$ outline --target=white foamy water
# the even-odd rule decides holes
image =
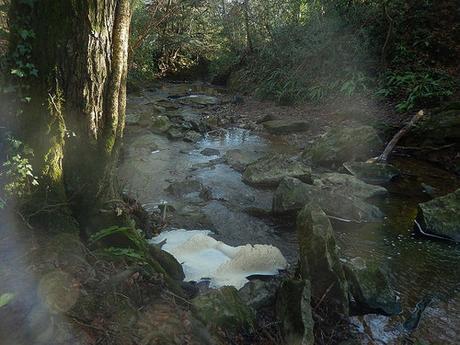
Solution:
[[[277,275],[279,271],[287,268],[287,262],[278,248],[270,245],[248,245],[232,247],[209,236],[212,232],[205,230],[174,230],[162,233],[150,241],[156,245],[166,240],[166,243],[161,248],[174,256],[183,266],[186,281],[193,281],[210,280],[210,287],[217,288],[224,286],[235,286],[238,290],[248,282],[247,277],[253,275]]]

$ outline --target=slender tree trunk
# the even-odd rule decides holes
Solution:
[[[67,224],[74,218],[85,231],[99,230],[92,228],[99,226],[90,221],[101,215],[100,210],[105,207],[105,202],[117,196],[114,186],[114,170],[121,138],[123,134],[126,102],[126,84],[129,26],[131,15],[130,0],[48,0],[32,1],[13,0],[10,16],[12,25],[11,55],[15,60],[23,40],[22,30],[28,29],[34,34],[30,40],[31,52],[23,58],[38,70],[37,76],[31,75],[18,80],[24,96],[30,97],[30,102],[24,107],[19,119],[22,137],[35,151],[34,169],[40,173],[40,189],[34,213],[51,221],[51,226],[58,228]]]

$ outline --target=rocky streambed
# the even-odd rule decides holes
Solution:
[[[351,319],[352,328],[363,344],[398,344],[407,338],[430,344],[457,344],[460,340],[460,251],[456,243],[422,236],[414,228],[415,221],[425,228],[429,223],[441,224],[434,235],[453,239],[460,225],[460,218],[452,218],[458,203],[458,195],[420,205],[453,192],[460,187],[458,176],[417,158],[417,152],[391,160],[392,168],[371,173],[359,164],[380,152],[383,146],[382,134],[366,124],[344,121],[319,129],[309,119],[243,118],[239,113],[229,114],[220,110],[227,105],[242,102],[240,98],[201,84],[162,84],[129,96],[126,135],[119,175],[124,191],[141,202],[147,210],[157,214],[165,229],[212,230],[216,239],[232,246],[251,244],[267,244],[279,248],[290,264],[292,273],[299,259],[309,257],[316,242],[320,248],[322,242],[306,235],[309,245],[304,247],[296,229],[296,216],[306,203],[312,202],[321,208],[310,210],[303,218],[312,217],[321,227],[324,241],[330,236],[337,245],[336,263],[342,267],[326,280],[326,291],[332,283],[346,282],[354,293],[353,305],[365,304],[368,309],[366,316],[356,316]],[[321,268],[317,275],[320,279],[312,280],[308,289],[302,283],[288,282],[282,286],[287,296],[298,296],[297,302],[316,292],[319,282],[329,268],[320,262],[309,271]],[[254,296],[266,296],[256,279],[249,288],[244,288],[247,304],[255,304]],[[421,128],[426,147],[443,146],[452,151],[450,144],[428,141],[426,129]],[[448,142],[455,142],[455,131],[450,129],[443,135]],[[387,297],[385,302],[373,300],[376,290]],[[300,336],[306,341],[311,341],[311,335],[306,331]],[[221,293],[234,300],[234,292],[225,290]],[[331,255],[332,246],[317,255]],[[344,278],[348,271],[354,272],[354,278]],[[278,315],[284,315],[286,310],[277,308]],[[407,149],[416,145],[410,138]],[[398,308],[393,302],[402,304],[402,313]],[[436,136],[443,138],[441,129]],[[312,315],[303,315],[304,321]]]

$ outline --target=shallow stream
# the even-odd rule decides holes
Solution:
[[[164,135],[152,134],[148,128],[132,126],[127,129],[125,156],[119,170],[120,179],[126,192],[134,196],[150,210],[154,211],[160,205],[166,203],[173,206],[171,227],[194,229],[208,229],[216,233],[215,238],[233,246],[245,244],[271,244],[279,248],[290,263],[295,264],[297,256],[297,240],[293,220],[273,219],[270,215],[273,191],[268,189],[255,189],[242,182],[240,173],[223,163],[213,164],[212,161],[222,156],[229,150],[237,149],[256,156],[274,152],[298,152],[299,147],[293,147],[277,137],[238,128],[230,128],[210,134],[194,144],[170,140]],[[402,172],[402,176],[388,187],[390,195],[374,202],[384,211],[386,218],[383,223],[359,225],[333,222],[339,247],[344,257],[361,257],[375,260],[388,272],[392,285],[399,294],[403,305],[405,317],[428,294],[440,294],[448,299],[447,307],[439,310],[433,317],[433,332],[442,332],[446,344],[460,344],[460,245],[423,237],[414,232],[413,225],[417,209],[417,204],[430,199],[426,190],[439,195],[449,192],[460,186],[459,180],[455,176],[428,164],[403,157],[392,161]],[[199,180],[208,192],[206,197],[198,193],[174,196],[164,190],[170,185],[186,179]],[[128,107],[136,110],[149,107],[149,102],[156,97],[168,96],[168,89],[160,92],[151,92],[135,97],[131,96]],[[136,147],[140,138],[145,138],[155,144],[149,149]],[[199,152],[208,147],[220,151],[218,156],[206,156]]]

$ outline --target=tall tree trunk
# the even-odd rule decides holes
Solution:
[[[87,231],[94,231],[97,226],[91,220],[98,216],[106,201],[116,196],[114,185],[114,169],[124,128],[126,97],[126,85],[129,26],[131,15],[130,0],[13,0],[10,15],[13,33],[11,41],[11,57],[18,60],[24,40],[24,29],[33,33],[29,40],[31,52],[22,57],[38,71],[38,75],[26,75],[19,81],[24,96],[30,97],[30,102],[24,107],[19,119],[23,138],[35,151],[35,169],[40,172],[40,191],[35,213],[51,221],[51,227],[65,226],[72,219],[76,219],[80,227]]]

